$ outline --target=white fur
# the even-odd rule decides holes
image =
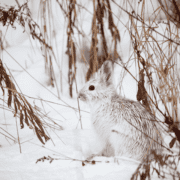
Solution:
[[[104,145],[103,151],[101,153],[102,155],[109,156],[124,156],[136,159],[137,160],[141,160],[149,153],[151,149],[156,150],[160,150],[162,142],[160,135],[159,129],[154,116],[149,112],[146,109],[143,105],[138,102],[123,98],[119,96],[116,92],[112,82],[112,64],[110,61],[106,61],[98,71],[96,76],[86,83],[79,93],[79,98],[83,101],[88,103],[90,107],[91,117],[91,121],[94,129],[97,134]]]

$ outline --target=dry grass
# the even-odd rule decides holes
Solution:
[[[90,78],[106,60],[110,60],[122,66],[137,82],[138,89],[137,96],[137,100],[141,102],[146,106],[148,111],[161,118],[159,122],[168,127],[169,131],[173,133],[172,141],[169,145],[171,149],[175,143],[180,150],[180,136],[179,124],[180,118],[179,108],[180,104],[180,98],[179,94],[180,90],[179,75],[180,65],[179,61],[180,53],[179,29],[180,25],[180,5],[179,1],[164,1],[158,0],[159,6],[154,9],[153,16],[150,18],[145,17],[145,6],[147,1],[143,0],[138,2],[133,0],[132,5],[130,0],[124,1],[120,6],[117,1],[101,0],[93,0],[93,9],[91,31],[91,40],[89,50],[90,57],[86,60],[82,51],[81,57],[85,63],[89,62],[88,69],[86,76],[86,81]],[[51,85],[57,87],[58,97],[60,98],[58,86],[54,73],[53,66],[53,58],[58,66],[61,73],[62,69],[59,64],[51,42],[53,25],[51,7],[51,1],[41,1],[39,11],[42,16],[41,23],[42,31],[39,25],[32,20],[26,3],[17,9],[11,8],[6,10],[0,6],[0,12],[4,14],[0,16],[0,21],[5,25],[7,24],[12,26],[16,19],[24,27],[25,23],[24,16],[26,17],[32,37],[39,41],[42,46],[42,52],[45,58],[45,68],[50,78]],[[77,93],[76,69],[77,63],[77,44],[74,39],[75,31],[80,36],[85,37],[84,33],[78,25],[79,18],[82,9],[88,12],[87,7],[84,7],[75,0],[64,1],[56,0],[57,5],[64,14],[67,21],[67,46],[66,53],[68,56],[68,74],[69,94],[73,98],[73,84],[75,83]],[[21,128],[23,128],[25,122],[29,127],[34,129],[40,141],[44,143],[43,139],[48,140],[49,139],[44,130],[43,124],[36,112],[21,93],[18,93],[11,79],[7,74],[1,61],[0,68],[1,76],[0,81],[2,91],[8,90],[8,98],[7,103],[9,107],[14,103],[14,115],[19,116]],[[121,58],[117,47],[121,39],[121,35],[115,22],[120,21],[116,14],[115,15],[111,7],[113,3],[120,11],[127,15],[128,19],[126,27],[131,39],[131,45],[133,49],[126,64],[120,64],[123,60]],[[150,178],[150,169],[155,168],[151,166],[149,161],[141,164],[137,170],[136,176],[134,175],[132,179],[139,177],[142,179]],[[176,168],[179,162],[175,163],[174,156],[170,155],[161,157],[154,156],[154,161],[158,163],[158,167],[162,167],[170,164],[170,158],[172,158]],[[133,62],[136,66],[138,78],[134,77],[127,68],[130,62]],[[113,43],[113,52],[109,49],[106,32],[109,31],[111,35],[111,39]],[[162,21],[159,17],[161,12],[165,12],[166,20]],[[137,14],[137,8],[133,8],[133,3],[138,4],[141,8]],[[174,172],[171,176],[180,176],[174,167]],[[153,169],[158,173],[162,173],[161,169]],[[107,30],[105,26],[105,21],[109,25]],[[140,172],[141,167],[144,171]],[[167,174],[159,175],[162,177]],[[79,107],[79,115],[81,116]]]

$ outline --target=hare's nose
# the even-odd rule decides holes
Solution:
[[[80,92],[78,95],[78,98],[81,98],[83,100],[84,99],[85,101],[86,97],[85,94],[84,94]]]
[[[79,99],[82,95],[82,93],[79,93],[78,96]]]
[[[81,94],[79,92],[78,97],[79,99],[81,95]]]

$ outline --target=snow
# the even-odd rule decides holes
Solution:
[[[56,17],[56,37],[58,45],[57,49],[59,52],[59,59],[63,68],[63,91],[58,99],[57,89],[50,86],[50,81],[49,76],[45,73],[44,60],[40,47],[32,40],[30,44],[28,32],[20,33],[24,30],[18,27],[21,30],[8,29],[6,36],[7,46],[3,52],[1,57],[3,62],[9,69],[13,75],[17,84],[16,86],[19,92],[22,92],[30,103],[40,109],[48,116],[44,121],[53,124],[52,120],[58,124],[57,129],[46,127],[46,131],[49,135],[51,139],[44,145],[40,142],[34,132],[25,125],[24,129],[20,129],[19,117],[15,118],[11,111],[6,111],[0,108],[0,177],[1,180],[53,180],[105,180],[116,179],[129,180],[139,164],[131,159],[121,159],[117,161],[112,157],[109,158],[97,156],[93,158],[97,162],[94,164],[85,162],[85,166],[82,166],[82,161],[91,154],[95,154],[101,149],[101,145],[91,128],[90,116],[88,107],[80,101],[81,116],[83,131],[79,119],[80,116],[78,111],[77,96],[75,90],[73,99],[69,98],[67,81],[64,77],[67,77],[67,68],[68,70],[67,57],[65,54],[66,48],[66,39],[65,32],[62,25],[64,22],[63,17],[59,22]],[[128,59],[131,52],[130,38],[126,29],[122,24],[118,24],[122,35],[120,50],[125,63]],[[122,95],[135,100],[137,91],[136,86],[136,82],[128,74],[122,85],[123,88]],[[83,25],[82,29],[86,32],[87,37],[89,38],[89,30],[91,22],[87,21],[91,13],[86,16],[82,16]],[[78,77],[84,77],[82,70],[86,66],[78,61],[77,74]],[[59,67],[54,63],[54,72],[57,82],[60,83],[60,78]],[[51,163],[47,160],[35,162],[45,156],[55,158]],[[84,78],[77,78],[78,85],[78,89],[85,83]],[[121,69],[118,65],[115,69],[115,77],[119,78]],[[134,64],[131,68],[131,71],[136,77]],[[118,87],[118,78],[114,82]],[[92,10],[92,6],[89,6],[88,10]],[[20,145],[18,144],[18,137],[20,138]],[[3,28],[3,33],[7,30]],[[13,4],[9,0],[8,3]],[[33,49],[31,43],[33,43]],[[33,9],[33,4],[31,8]]]
[[[0,160],[0,176],[2,180],[18,179],[28,179],[26,180],[35,179],[62,179],[66,180],[73,179],[106,179],[118,177],[126,177],[130,178],[131,175],[135,170],[137,166],[137,163],[127,163],[123,161],[118,163],[113,162],[113,158],[99,157],[94,158],[97,161],[103,161],[95,164],[96,165],[87,164],[83,167],[81,160],[84,160],[85,153],[82,152],[90,153],[94,152],[97,147],[96,139],[91,132],[91,130],[69,130],[55,131],[56,135],[53,131],[48,131],[53,142],[49,141],[44,145],[41,144],[37,138],[26,126],[24,130],[19,130],[20,135],[21,149],[22,153],[19,152],[19,146],[17,142],[13,143],[11,141],[11,145],[7,144],[7,141],[1,136]],[[14,119],[9,118],[6,122],[11,124],[11,127],[6,129],[17,139],[16,125],[15,124]],[[47,160],[43,162],[40,161],[36,163],[37,159],[44,157],[44,156],[49,157],[56,158],[59,160],[55,160],[51,163]],[[111,163],[105,163],[108,159]],[[19,128],[19,122],[18,125]]]

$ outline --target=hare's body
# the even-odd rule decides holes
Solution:
[[[123,98],[116,94],[113,85],[110,81],[110,72],[108,73],[109,64],[107,63],[102,66],[98,73],[99,77],[96,79],[90,80],[80,92],[79,96],[82,100],[87,102],[90,106],[91,115],[91,119],[93,127],[100,139],[104,144],[104,149],[102,154],[106,156],[123,156],[130,157],[135,159],[140,160],[148,154],[152,149],[157,150],[161,148],[161,136],[156,124],[156,119],[151,113],[147,111],[145,107],[138,102],[133,101]]]
[[[103,101],[91,107],[91,120],[94,128],[98,135],[100,136],[101,140],[105,142],[105,148],[103,154],[107,156],[123,156],[132,157],[139,160],[148,154],[149,150],[154,149],[159,149],[160,137],[158,133],[158,129],[155,124],[155,120],[154,116],[147,111],[140,103],[119,97],[116,95],[112,97],[110,102]]]

